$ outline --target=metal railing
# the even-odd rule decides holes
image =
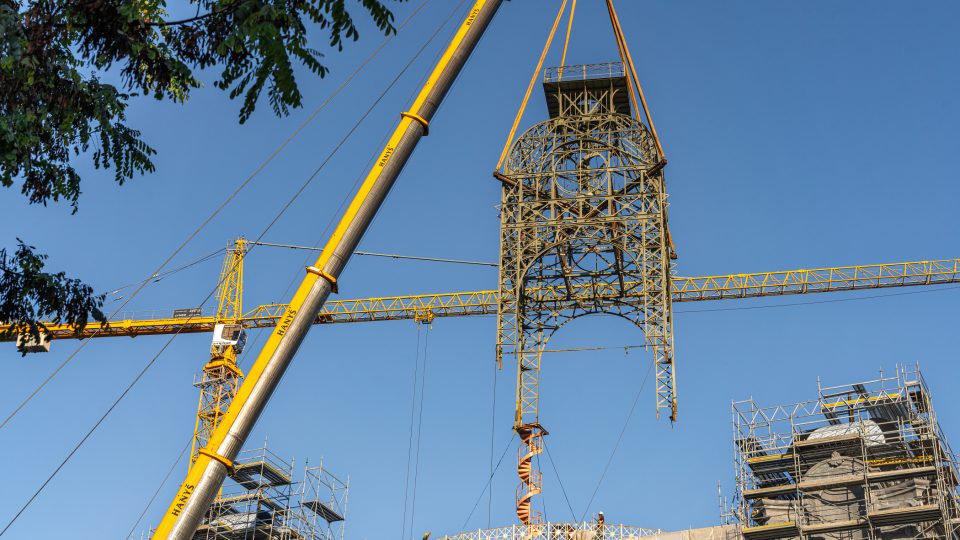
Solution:
[[[480,529],[443,537],[439,540],[512,540],[516,539],[559,540],[631,540],[662,533],[662,530],[617,524],[607,524],[601,525],[595,522],[549,522],[532,525],[515,525],[493,529]]]
[[[623,64],[619,62],[611,62],[613,63],[590,64],[547,68],[544,72],[544,82],[549,83],[555,83],[559,82],[621,77],[625,77],[625,72]]]

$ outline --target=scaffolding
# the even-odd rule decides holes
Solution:
[[[194,535],[194,540],[344,540],[346,509],[349,485],[328,471],[323,466],[305,467],[299,479],[294,477],[294,463],[285,461],[265,447],[241,452],[220,494],[209,508],[202,523]]]
[[[769,540],[781,538],[807,538],[822,540],[958,539],[958,463],[938,424],[928,388],[918,368],[898,367],[893,376],[881,376],[875,380],[835,387],[818,386],[818,399],[763,408],[751,399],[733,403],[737,487],[734,507],[744,540]]]

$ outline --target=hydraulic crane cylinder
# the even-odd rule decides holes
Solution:
[[[154,539],[191,540],[208,508],[213,501],[232,464],[330,293],[337,290],[337,279],[419,141],[425,135],[430,121],[500,6],[502,0],[477,0],[425,84],[409,111],[401,113],[401,121],[352,201],[314,266],[308,267],[306,276],[244,381],[226,414],[197,458],[158,526]]]

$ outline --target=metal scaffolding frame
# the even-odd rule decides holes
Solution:
[[[764,408],[751,399],[732,403],[737,489],[733,508],[744,540],[770,540],[778,538],[805,538],[832,540],[958,539],[960,532],[960,510],[958,484],[958,462],[938,424],[929,389],[918,368],[898,367],[893,375],[859,383],[830,387],[818,386],[818,399]]]
[[[348,481],[342,481],[322,466],[304,467],[301,477],[295,477],[295,464],[279,457],[265,446],[241,452],[234,464],[220,494],[210,506],[193,540],[344,540],[348,485]]]

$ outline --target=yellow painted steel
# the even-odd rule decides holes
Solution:
[[[210,435],[216,428],[229,406],[243,378],[243,373],[237,364],[238,352],[234,346],[219,347],[211,346],[210,359],[203,368],[200,381],[196,386],[200,389],[190,459],[190,463],[194,463],[208,441]],[[217,296],[217,312],[212,324],[242,324],[243,314],[242,304],[244,259],[247,249],[247,241],[242,237],[237,239],[232,249],[227,249],[218,283]]]
[[[672,278],[672,302],[688,302],[768,297],[803,294],[960,283],[960,258],[952,259],[743,274]],[[495,314],[499,298],[496,290],[382,297],[328,301],[317,318],[317,324],[412,320],[428,311],[435,317],[454,317]],[[110,322],[109,327],[101,330],[91,327],[77,335],[70,325],[46,325],[51,340],[153,335],[212,332],[216,319],[213,315],[186,319],[167,317],[128,317]],[[288,304],[267,304],[256,307],[244,314],[239,321],[247,328],[273,328],[286,311]],[[13,327],[0,325],[0,341],[15,341],[16,335],[1,335]],[[540,294],[547,296],[568,294],[565,289],[543,289]],[[608,287],[602,295],[617,299],[620,288]]]
[[[495,168],[495,176],[500,172],[507,157],[515,135],[523,116],[525,110],[534,87],[540,75],[543,65],[552,43],[557,29],[560,23],[567,4],[567,0],[563,0],[558,11],[555,19],[528,86],[506,140],[502,151]]]
[[[839,401],[830,403],[824,403],[823,407],[827,409],[831,409],[839,407],[847,406],[884,400],[892,400],[904,397],[898,394],[889,393],[881,395],[865,397]]]
[[[190,500],[210,461],[224,440],[263,373],[297,312],[300,310],[317,279],[329,279],[308,271],[293,297],[250,370],[227,411],[208,442],[204,452],[200,452],[157,527],[154,538],[167,539],[177,522],[182,510]],[[313,267],[326,271],[327,264],[337,251],[344,237],[370,193],[385,166],[391,161],[391,157],[411,123],[416,121],[408,115],[402,117],[383,150],[354,197]],[[454,54],[459,48],[475,19],[489,0],[477,0],[467,18],[460,27],[431,74],[410,109],[411,115],[421,116],[420,109],[441,77]]]

